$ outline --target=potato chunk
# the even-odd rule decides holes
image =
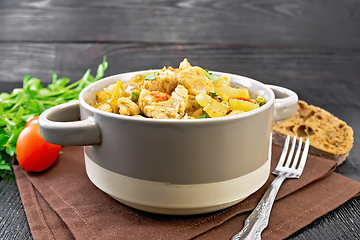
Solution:
[[[204,93],[200,93],[200,94],[196,96],[196,99],[199,104],[203,107],[205,112],[211,117],[213,118],[216,117],[220,117],[225,116],[228,111],[228,110],[224,105],[210,97],[210,96]]]
[[[231,78],[230,74],[223,74],[225,75],[221,75],[219,79],[215,82],[214,81],[215,92],[222,97],[226,99],[227,98],[236,98],[241,97],[245,98],[250,99],[248,89],[244,88],[234,88],[230,86],[230,78]]]
[[[242,110],[246,112],[260,107],[258,106],[260,105],[246,101],[234,99],[230,99],[229,101],[230,109],[233,110]]]

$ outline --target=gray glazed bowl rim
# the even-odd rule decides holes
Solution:
[[[135,121],[150,123],[163,123],[186,124],[200,124],[228,121],[241,118],[247,118],[257,114],[271,107],[274,103],[275,99],[275,95],[271,88],[261,82],[251,78],[235,74],[231,74],[231,84],[236,83],[235,86],[245,87],[248,88],[250,93],[253,93],[248,87],[244,86],[241,82],[247,81],[253,83],[269,94],[270,98],[266,100],[266,104],[256,109],[246,112],[239,114],[221,117],[214,118],[194,119],[165,119],[145,118],[116,114],[103,111],[91,106],[85,99],[90,96],[85,96],[89,91],[94,92],[94,90],[99,91],[103,89],[98,86],[101,85],[105,82],[109,81],[108,85],[116,82],[116,78],[124,76],[129,75],[129,77],[126,81],[122,80],[124,82],[130,80],[132,76],[139,74],[144,74],[153,72],[160,71],[160,69],[155,69],[153,70],[145,70],[122,73],[108,76],[95,82],[90,84],[81,91],[79,95],[79,101],[81,106],[85,108],[89,111],[109,117],[113,118],[117,118],[122,120]],[[227,73],[216,71],[211,71],[211,73],[218,75],[228,74]],[[234,81],[234,78],[239,79],[239,80]],[[110,81],[111,78],[114,81]]]

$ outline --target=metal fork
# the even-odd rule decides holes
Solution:
[[[292,145],[290,150],[286,162],[285,159],[288,151],[290,140],[290,136],[287,136],[281,156],[275,170],[272,173],[278,176],[273,180],[273,181],[260,201],[254,210],[245,221],[243,229],[238,233],[231,238],[231,240],[260,240],[262,231],[268,226],[269,219],[271,210],[276,196],[279,189],[281,185],[286,178],[299,178],[303,171],[306,161],[308,153],[309,147],[309,139],[306,140],[300,162],[299,162],[302,145],[302,138],[300,138],[297,150],[294,159],[292,160],[295,148],[296,142],[296,137],[294,137],[292,141]]]

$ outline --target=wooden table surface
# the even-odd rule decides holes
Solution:
[[[360,130],[360,0],[354,0],[226,0],[222,1],[206,0],[163,1],[149,0],[126,1],[104,0],[100,1],[86,0],[58,0],[6,1],[2,0],[0,6],[0,92],[9,92],[16,87],[21,87],[23,76],[28,75],[39,78],[45,85],[51,82],[51,75],[54,71],[61,77],[70,77],[72,82],[82,77],[83,73],[89,68],[94,72],[105,54],[110,65],[105,76],[131,71],[158,68],[171,65],[176,67],[183,58],[187,57],[192,65],[198,65],[210,70],[226,72],[247,76],[268,84],[278,85],[294,90],[302,100],[325,109],[346,122],[355,130],[355,144],[345,163],[336,168],[336,172],[360,182],[360,140],[357,134]],[[360,197],[356,197],[294,234],[290,239],[360,239]],[[15,180],[0,180],[0,233],[1,239],[32,239]]]

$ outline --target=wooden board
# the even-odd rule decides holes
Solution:
[[[26,41],[35,42],[39,41],[114,42],[129,42],[190,43],[213,43],[258,46],[283,47],[360,49],[360,27],[359,2],[354,0],[320,0],[316,1],[308,0],[297,0],[293,1],[279,0],[274,1],[262,0],[246,1],[230,0],[218,1],[214,0],[196,1],[187,0],[177,1],[115,1],[111,0],[97,1],[79,1],[67,0],[61,1],[47,0],[37,1],[0,1],[0,41]]]
[[[175,66],[185,57],[194,65],[199,65],[207,69],[233,73],[250,77],[265,83],[283,86],[295,91],[302,100],[325,109],[347,122],[355,130],[355,144],[347,160],[335,170],[348,178],[360,181],[360,138],[358,134],[360,130],[359,116],[360,110],[360,3],[356,0],[292,0],[229,0],[219,1],[211,0],[151,1],[107,0],[102,1],[86,0],[41,0],[27,1],[14,0],[0,2],[0,92],[8,92],[17,87],[21,87],[23,76],[28,75],[39,78],[45,85],[51,82],[51,75],[54,71],[61,77],[70,77],[72,82],[80,78],[89,67],[94,73],[103,56],[107,56],[109,68],[106,72],[106,76],[118,73],[157,68],[170,65]],[[351,200],[293,235],[288,239],[360,239],[360,196]],[[0,216],[1,222],[0,235],[2,239],[32,239],[15,181],[0,180]]]

